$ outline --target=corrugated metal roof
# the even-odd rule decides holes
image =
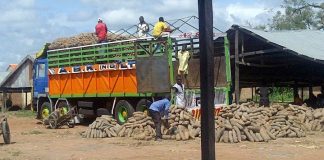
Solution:
[[[31,61],[33,64],[34,59],[29,55],[28,55],[18,64],[17,69],[11,72],[9,72],[1,82],[0,80],[0,87],[8,87],[16,88],[23,87],[30,87],[31,83],[27,81],[29,81],[29,75],[32,75],[28,72],[32,72],[29,67],[25,68],[22,68],[27,61]],[[11,83],[7,86],[6,83],[10,81],[11,79]],[[18,76],[14,77],[16,74],[20,74]],[[12,79],[13,78],[15,79]]]
[[[10,72],[0,72],[0,83],[3,81]]]
[[[265,39],[271,42],[302,55],[306,56],[315,60],[319,60],[324,61],[324,31],[314,30],[300,30],[278,31],[268,31],[258,30],[240,26],[240,28],[242,28],[260,36]]]

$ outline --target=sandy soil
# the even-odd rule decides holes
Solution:
[[[77,126],[71,129],[64,127],[61,129],[47,129],[35,119],[30,117],[19,117],[10,115],[9,118],[9,123],[11,131],[12,144],[4,145],[2,137],[0,140],[0,160],[35,160],[39,159],[46,160],[82,160],[111,159],[118,160],[125,159],[140,160],[145,159],[166,160],[192,160],[201,159],[200,150],[200,139],[192,140],[184,142],[170,141],[154,142],[156,141],[139,141],[128,138],[115,138],[93,139],[87,139],[81,138],[80,133],[88,126]],[[266,143],[254,143],[246,142],[235,144],[216,144],[216,158],[230,160],[257,160],[261,159],[266,160],[271,159],[308,160],[319,160],[324,158],[324,133],[312,133],[305,138],[295,139],[280,139]]]

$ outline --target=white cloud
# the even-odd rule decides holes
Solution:
[[[244,5],[237,3],[235,4],[230,4],[227,8],[226,6],[226,11],[225,13],[227,14],[225,18],[226,20],[227,21],[233,24],[243,24],[247,22],[248,21],[255,24],[264,24],[264,20],[268,19],[267,18],[263,19],[257,19],[257,17],[266,17],[265,13],[267,12],[265,8],[262,4],[252,5],[254,6],[248,5]]]
[[[92,32],[97,22],[97,17],[102,17],[105,21],[109,29],[118,30],[138,23],[138,16],[144,16],[146,21],[153,24],[162,16],[167,20],[180,18],[194,15],[197,16],[198,14],[197,0],[166,0],[162,1],[142,0],[111,0],[107,1],[103,0],[90,0],[68,1],[64,0],[56,1],[48,1],[49,5],[44,6],[44,2],[33,0],[0,0],[0,8],[1,12],[0,17],[0,54],[4,56],[0,60],[0,66],[5,66],[10,63],[17,63],[28,54],[33,54],[41,48],[45,42],[50,42],[57,38],[70,36],[78,34],[82,32]],[[273,4],[281,2],[281,0],[274,0],[274,2],[265,0],[258,0],[253,4],[242,4],[238,3],[230,4],[226,4],[223,0],[222,2],[213,0],[214,10],[214,25],[224,31],[233,24],[245,24],[246,21],[256,24],[266,23],[269,12],[265,9],[279,7]],[[77,10],[72,11],[66,4],[70,5],[74,3],[81,3],[75,6],[84,7]],[[197,20],[191,20],[190,24],[197,24]],[[58,5],[52,6],[50,4],[59,3]],[[58,6],[62,8],[53,8]],[[192,27],[186,30],[192,30]]]

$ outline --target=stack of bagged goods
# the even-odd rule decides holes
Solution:
[[[116,120],[111,117],[113,116],[107,115],[102,115],[101,117],[97,117],[95,121],[91,124],[90,124],[88,129],[85,131],[81,133],[82,137],[87,138],[104,138],[108,137],[108,138],[112,137],[116,137],[118,136],[117,133],[121,130],[121,126],[118,124]]]
[[[296,138],[305,137],[308,131],[324,131],[324,109],[314,109],[306,106],[286,105],[288,106],[278,105],[273,105],[269,107],[259,107],[252,102],[244,103],[240,105],[233,104],[222,109],[219,116],[215,117],[215,138],[216,142],[235,143],[246,140],[253,142],[265,142],[279,138]]]
[[[170,127],[169,128],[165,127],[168,126],[163,123],[163,124],[161,128],[162,134],[162,139],[170,139],[180,141],[180,140],[184,140],[195,139],[195,137],[199,137],[200,135],[201,130],[200,126],[200,122],[195,120],[192,115],[186,108],[172,105],[169,110],[169,118],[168,123]]]
[[[118,136],[121,137],[133,137],[134,139],[141,140],[150,140],[154,139],[155,135],[154,124],[151,117],[147,116],[145,113],[141,112],[134,112],[132,117],[129,118],[127,122],[123,125],[118,133]]]
[[[75,36],[64,38],[59,38],[50,44],[48,48],[51,50],[56,49],[60,49],[65,48],[82,46],[87,45],[97,44],[97,36],[94,34],[96,33],[82,33],[80,34]],[[108,43],[109,42],[120,40],[124,40],[129,39],[129,37],[116,35],[117,34],[108,33],[107,36]]]
[[[305,121],[304,121],[306,125],[308,131],[319,131],[324,132],[324,108],[317,108],[319,109],[311,110],[307,110],[306,112]]]
[[[296,138],[305,137],[308,131],[324,131],[324,109],[314,109],[304,106],[300,106],[290,105],[286,106],[280,105],[273,105],[269,107],[259,107],[252,102],[239,105],[233,104],[222,108],[221,112],[215,118],[215,142],[236,143],[243,141],[258,142],[266,142],[280,138]],[[152,140],[156,136],[155,127],[151,117],[142,112],[134,112],[132,117],[130,117],[126,123],[120,126],[111,116],[106,116],[106,115],[99,117],[91,124],[89,126],[88,130],[82,133],[83,137],[88,138],[122,137],[131,137],[138,140]],[[161,127],[162,139],[178,140],[176,141],[194,139],[201,135],[200,121],[195,120],[190,112],[185,108],[172,105],[169,110],[168,126],[164,120]]]
[[[272,134],[278,138],[285,137],[293,138],[296,137],[301,138],[299,137],[304,137],[306,136],[306,132],[307,130],[304,122],[305,118],[305,113],[307,110],[307,108],[303,106],[297,106],[289,105],[289,107],[283,108],[285,107],[279,105],[275,105],[270,108],[277,110],[276,114],[269,118],[269,120],[267,124],[267,129],[269,129]]]
[[[254,103],[245,103],[247,104],[238,105],[234,104],[223,108],[220,113],[219,116],[215,117],[215,141],[217,142],[232,143],[236,143],[247,140],[253,142],[266,142],[272,139],[277,139],[264,124],[272,115],[271,109],[262,107],[258,108],[254,107]]]

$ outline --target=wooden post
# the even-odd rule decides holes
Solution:
[[[26,109],[27,105],[28,92],[26,90],[25,95],[25,108],[23,109]]]
[[[214,107],[214,97],[215,93],[214,88],[214,57],[213,34],[213,21],[212,0],[198,0],[199,24],[199,37],[200,59],[200,77],[201,99],[201,160],[215,160],[215,140]]]
[[[238,56],[239,52],[239,32],[237,27],[235,30],[235,100],[236,104],[239,104],[240,95],[239,82],[239,54]]]
[[[309,91],[308,96],[309,94],[308,99],[312,93],[313,95],[313,87],[311,86],[309,87]]]
[[[251,98],[253,102],[254,96],[254,92],[253,87],[251,87],[251,91],[252,97]]]
[[[1,112],[4,113],[4,107],[5,103],[4,92],[2,92],[2,98],[3,102],[2,105]]]

